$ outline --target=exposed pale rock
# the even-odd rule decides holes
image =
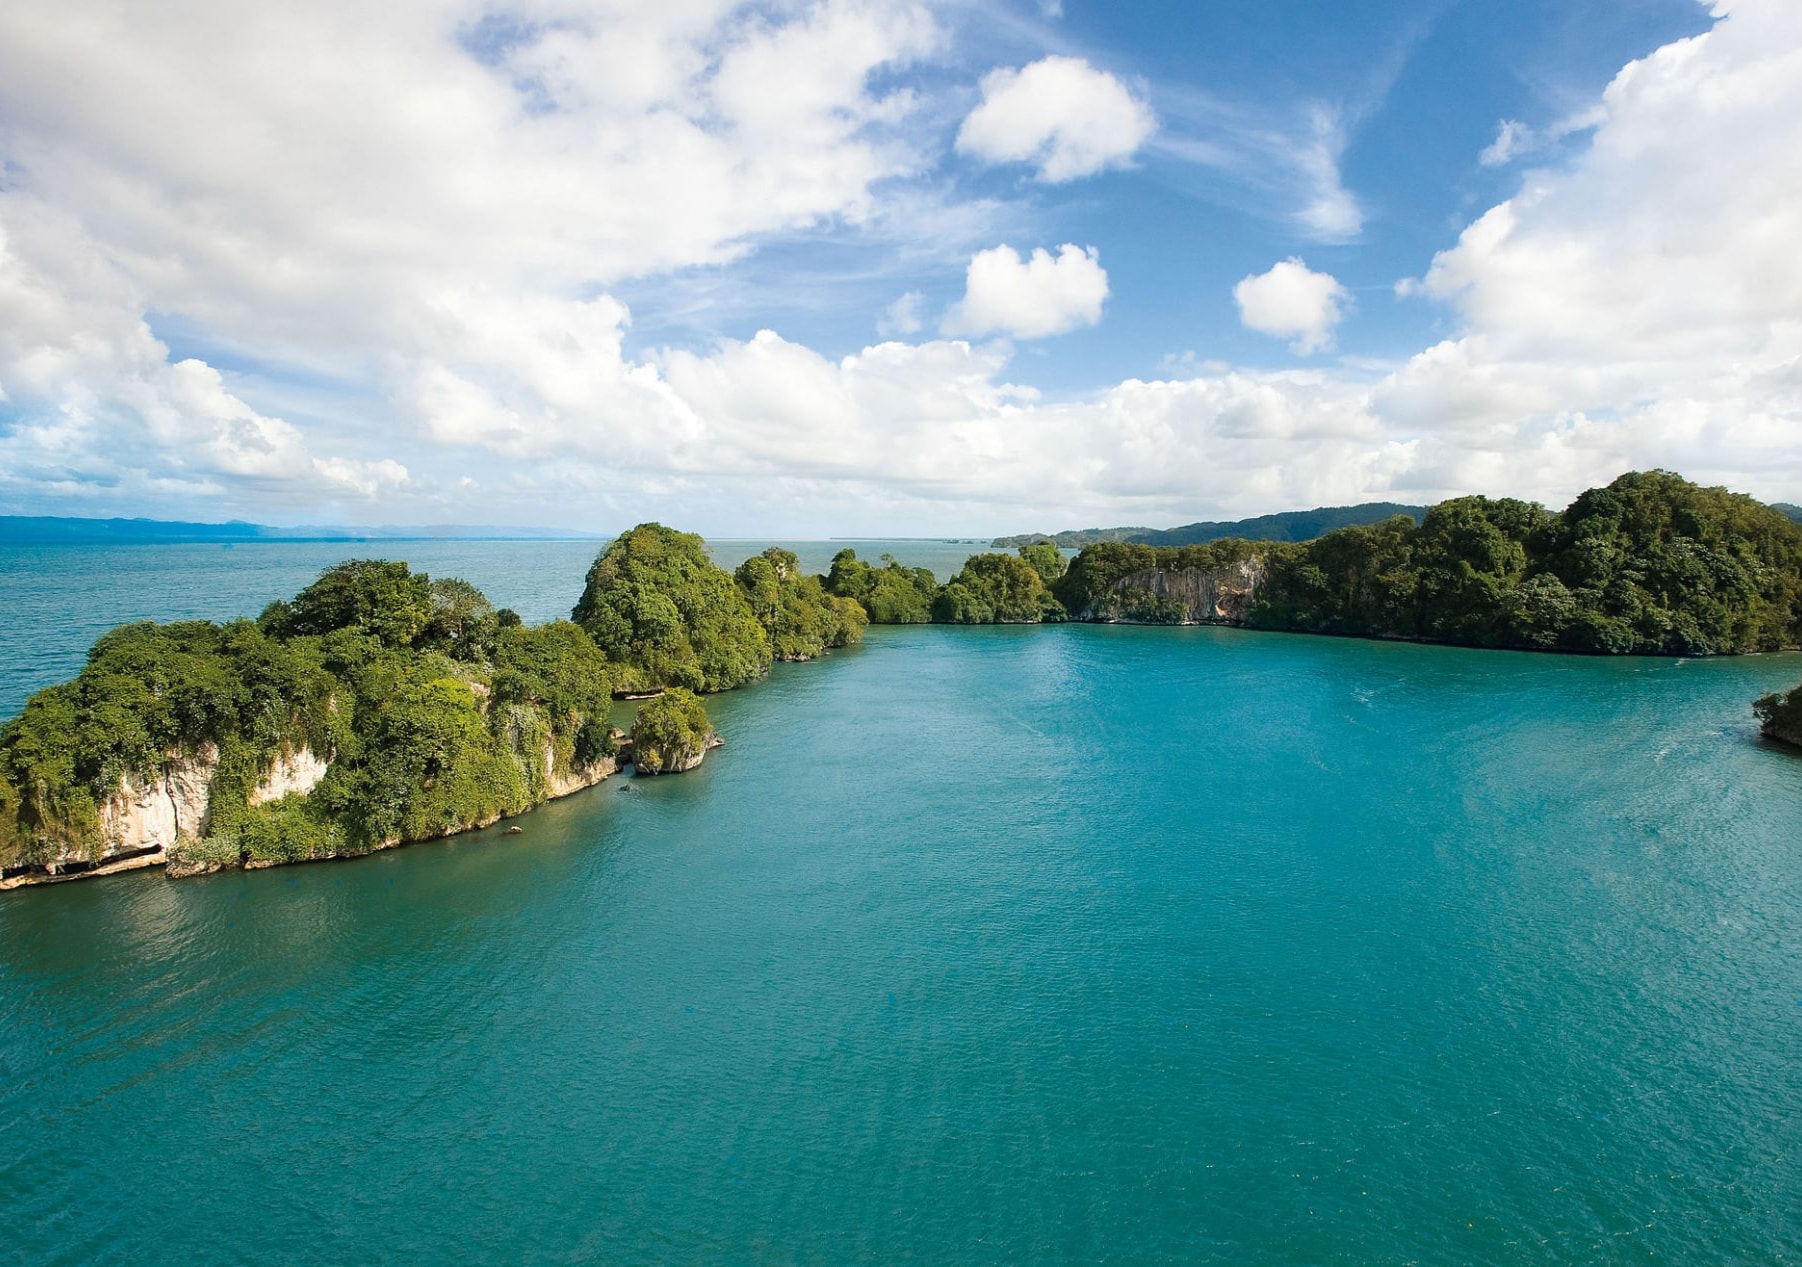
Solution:
[[[1111,587],[1106,597],[1080,614],[1080,620],[1130,620],[1130,616],[1110,615],[1109,600],[1128,610],[1135,599],[1173,600],[1182,606],[1181,624],[1242,624],[1248,615],[1267,572],[1262,558],[1254,557],[1221,569],[1147,569],[1124,576]]]
[[[213,745],[203,745],[191,753],[168,753],[161,770],[147,775],[122,775],[119,790],[101,804],[99,817],[103,844],[101,862],[110,855],[152,849],[166,853],[182,836],[197,838],[205,834],[208,820],[211,781],[218,766],[219,752]]]
[[[306,794],[319,784],[329,768],[330,761],[312,752],[309,747],[303,745],[297,748],[281,750],[271,768],[249,794],[249,804],[255,806],[294,794]]]
[[[669,754],[657,765],[639,764],[634,753],[634,770],[640,775],[661,775],[681,773],[693,770],[702,764],[707,751],[723,746],[724,740],[716,733],[710,731],[700,750],[689,752],[681,751]]]

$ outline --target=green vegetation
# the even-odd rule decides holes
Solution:
[[[996,538],[990,543],[994,549],[1013,549],[1032,544],[1049,543],[1061,548],[1077,549],[1104,542],[1133,540],[1157,530],[1146,527],[1120,527],[1107,529],[1095,528],[1061,531],[1053,534],[1031,533]]]
[[[592,770],[615,750],[606,722],[615,671],[585,631],[566,621],[529,629],[461,580],[432,581],[394,562],[352,561],[328,570],[292,601],[272,604],[256,622],[137,624],[102,636],[76,680],[40,691],[0,733],[0,867],[32,866],[72,858],[96,861],[108,847],[101,810],[126,784],[140,788],[178,772],[206,795],[207,822],[184,825],[178,861],[200,866],[282,862],[367,852],[386,844],[443,835],[520,811],[548,797],[551,781]],[[303,751],[330,765],[314,787],[267,801],[256,790],[270,771]]]
[[[1067,571],[1069,562],[1058,546],[1048,541],[1023,545],[1018,548],[1018,554],[1036,572],[1047,587],[1054,585]]]
[[[932,604],[939,588],[933,574],[927,569],[905,567],[886,554],[880,557],[883,566],[879,568],[858,560],[854,550],[848,548],[838,552],[824,581],[825,590],[832,595],[849,599],[859,603],[873,624],[903,624],[926,623],[931,620]]]
[[[631,733],[633,765],[642,774],[662,774],[679,772],[697,764],[714,738],[714,733],[704,708],[694,694],[680,688],[670,688],[661,695],[646,702],[638,708]]]
[[[1073,618],[1151,624],[1179,624],[1189,615],[1181,602],[1155,594],[1147,588],[1121,584],[1132,575],[1160,570],[1170,572],[1189,570],[1218,573],[1259,556],[1264,547],[1241,540],[1224,540],[1201,545],[1165,548],[1129,543],[1107,543],[1081,551],[1052,591]]]
[[[990,553],[971,556],[960,571],[938,594],[931,605],[934,622],[961,624],[1030,623],[1064,619],[1064,609],[1051,594],[1038,570],[1027,559],[1013,555]]]
[[[1057,590],[1067,608],[1103,617],[1132,601],[1113,591],[1122,577],[1148,569],[1216,568],[1257,554],[1267,571],[1244,623],[1261,628],[1444,641],[1471,645],[1613,653],[1726,654],[1792,647],[1802,643],[1802,527],[1751,498],[1689,483],[1666,471],[1624,475],[1605,488],[1589,490],[1560,515],[1515,499],[1459,498],[1431,507],[1420,524],[1401,515],[1373,525],[1343,528],[1306,543],[1216,542],[1211,555],[1120,544],[1091,547],[1079,556]]]
[[[733,577],[711,562],[701,538],[648,522],[622,534],[603,551],[590,570],[573,616],[610,659],[625,667],[620,686],[634,691],[676,685],[693,691],[716,692],[741,686],[764,673],[773,659],[771,638]]]
[[[1406,517],[1418,523],[1425,515],[1426,507],[1383,502],[1270,514],[1237,521],[1212,521],[1195,523],[1166,530],[1141,532],[1130,539],[1137,543],[1160,546],[1194,545],[1233,538],[1264,541],[1295,542],[1309,541],[1341,528],[1378,523],[1397,516]]]
[[[1401,514],[1419,523],[1425,513],[1425,507],[1392,503],[1366,503],[1348,507],[1329,507],[1260,516],[1237,521],[1205,521],[1160,531],[1144,527],[1096,528],[1050,534],[1028,534],[994,539],[995,548],[1010,548],[1047,541],[1064,548],[1081,548],[1108,542],[1116,542],[1163,546],[1195,545],[1226,539],[1302,542],[1343,527],[1376,523]]]
[[[796,554],[773,546],[745,562],[733,574],[754,615],[767,634],[775,659],[793,661],[815,658],[828,649],[850,645],[861,640],[868,618],[863,607],[855,600],[827,592],[821,577],[802,575]]]

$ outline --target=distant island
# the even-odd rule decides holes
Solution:
[[[1420,521],[1426,513],[1426,507],[1382,502],[1272,514],[1236,521],[1204,521],[1165,530],[1141,527],[1095,528],[1046,534],[1038,533],[996,538],[992,546],[1007,549],[1048,541],[1061,548],[1080,548],[1106,542],[1122,542],[1160,546],[1196,545],[1229,538],[1282,542],[1309,541],[1339,528],[1377,523],[1398,515]]]
[[[1749,497],[1654,471],[1626,474],[1555,512],[1530,502],[1472,496],[1295,541],[1224,538],[1186,546],[1098,541],[1070,559],[1050,540],[972,556],[942,585],[929,570],[839,550],[826,576],[803,575],[796,554],[772,546],[728,573],[713,563],[701,538],[649,523],[616,537],[595,559],[569,619],[529,628],[464,581],[413,574],[404,563],[360,559],[330,568],[292,600],[272,603],[256,621],[129,624],[101,637],[77,679],[37,692],[0,731],[0,883],[10,885],[157,864],[173,875],[348,856],[479,827],[606,778],[629,759],[642,774],[691,770],[717,741],[697,696],[751,683],[778,661],[806,661],[861,640],[866,624],[1039,624],[1065,621],[1215,625],[1539,651],[1704,657],[1802,647],[1802,524]],[[1754,710],[1771,738],[1802,743],[1802,689],[1758,700]],[[648,698],[629,734],[607,725],[615,697]]]
[[[88,518],[45,516],[0,516],[0,544],[25,545],[83,544],[145,544],[470,539],[499,540],[602,539],[594,534],[555,529],[459,525],[421,526],[306,526],[278,527],[239,521],[212,523],[155,520],[143,518]]]

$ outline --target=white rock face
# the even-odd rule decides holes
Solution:
[[[1242,624],[1267,573],[1262,557],[1254,557],[1218,570],[1191,568],[1174,570],[1152,569],[1133,573],[1119,579],[1110,589],[1108,597],[1125,598],[1138,594],[1181,603],[1183,610],[1182,624]],[[1080,615],[1079,620],[1108,619],[1096,603]]]
[[[555,754],[548,742],[543,750],[547,799],[556,799],[595,785],[617,772],[618,764],[614,758],[604,758],[595,764],[584,769],[573,769],[566,774],[558,775],[555,766]]]
[[[211,781],[218,765],[218,749],[206,744],[194,752],[170,754],[161,773],[147,778],[123,775],[119,790],[99,807],[105,855],[148,849],[168,850],[180,836],[197,837],[204,835],[207,825]]]
[[[319,756],[304,745],[295,749],[282,751],[269,771],[259,782],[249,795],[249,804],[253,806],[280,799],[288,795],[309,793],[322,780],[329,767],[329,761]]]

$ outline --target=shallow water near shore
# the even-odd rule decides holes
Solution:
[[[601,785],[497,829],[351,861],[174,882],[137,874],[0,895],[0,1259],[34,1263],[404,1261],[675,1263],[1308,1263],[1781,1262],[1802,1258],[1802,758],[1757,740],[1747,701],[1802,679],[1802,656],[1693,661],[1564,658],[1218,630],[877,628],[865,644],[708,703],[729,743],[692,776]],[[583,543],[559,589],[573,592],[594,543]],[[537,619],[498,578],[461,571]]]

